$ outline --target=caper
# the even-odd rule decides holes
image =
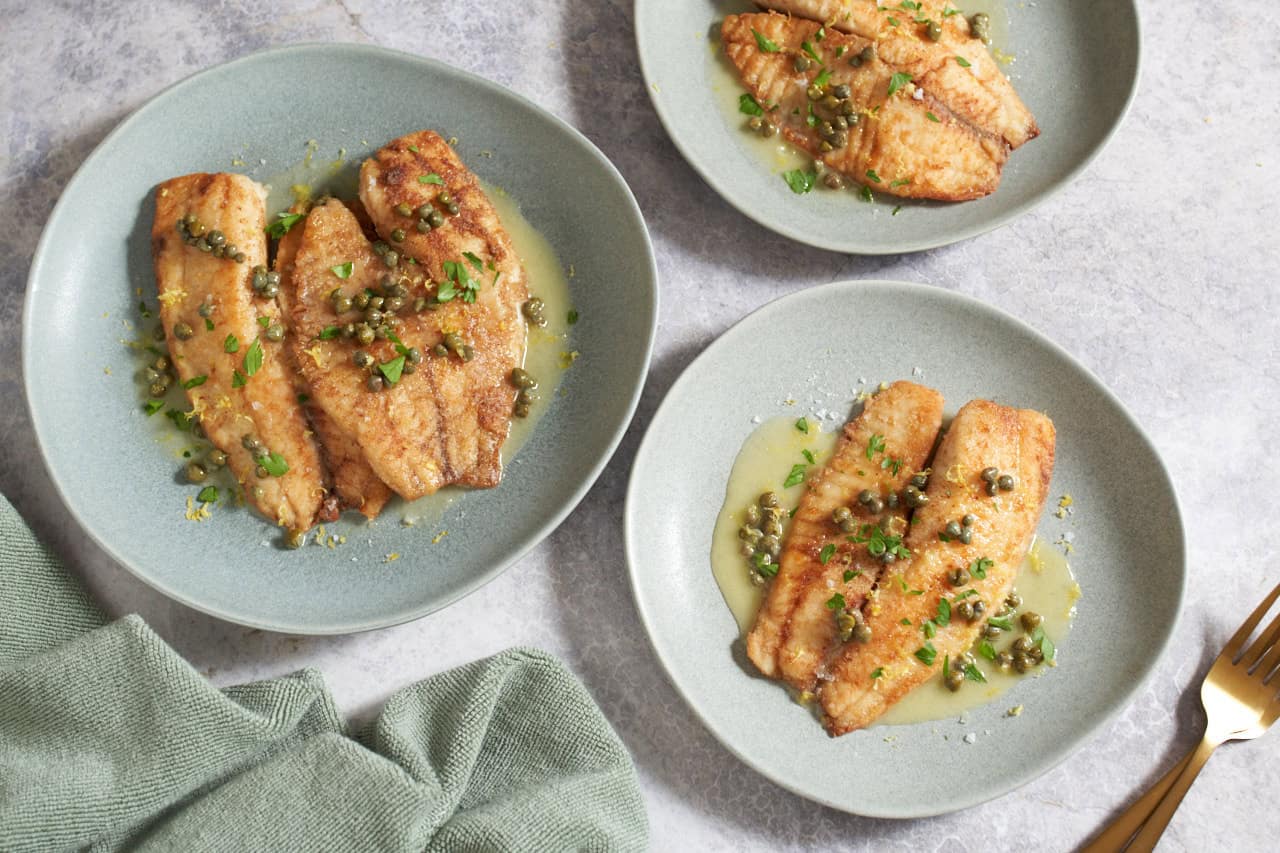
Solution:
[[[933,21],[929,21],[926,27],[926,33],[928,38],[932,41],[936,42],[940,40],[942,36],[942,29],[941,25]]]
[[[366,388],[372,392],[382,391],[384,387],[384,382],[382,377],[377,375],[370,375],[366,381]]]
[[[418,365],[412,362],[406,361],[402,367],[402,374],[406,375],[410,375],[416,372]]]
[[[763,118],[756,116],[748,120],[747,124],[749,129],[756,132],[760,130],[763,124]]]
[[[739,552],[741,556],[748,558],[754,557],[755,551],[755,546],[746,540],[739,543]],[[752,575],[756,574],[753,570]]]
[[[761,131],[762,136],[766,138],[771,138],[776,134],[777,130],[776,126],[773,123],[766,121]]]
[[[986,467],[981,472],[980,476],[983,481],[989,483],[995,483],[999,475],[999,470],[994,467]]]
[[[753,543],[758,543],[764,534],[760,529],[749,524],[746,524],[739,528],[739,538],[747,542]]]
[[[1004,491],[1011,491],[1015,488],[1016,482],[1014,476],[1005,473],[998,478],[997,484],[1000,489]]]
[[[990,43],[990,17],[985,13],[977,13],[969,19],[971,34],[974,38],[980,39],[985,43]]]
[[[768,491],[761,494],[758,500],[759,505],[763,508],[768,508],[777,507],[781,504],[778,495],[772,491]]]
[[[278,324],[270,324],[263,335],[269,342],[281,342],[285,336],[285,331],[282,325]]]
[[[928,475],[925,473],[917,473],[910,478],[910,485],[918,489],[922,490],[926,488],[928,483]]]
[[[945,526],[944,532],[947,537],[951,539],[957,539],[960,537],[962,530],[960,523],[954,520],[948,522]]]
[[[446,357],[449,353],[448,348],[442,343],[437,343],[432,349],[433,354],[438,357]]]
[[[1028,653],[1028,657],[1037,664],[1043,662],[1044,658],[1043,650],[1037,645],[1032,648]]]
[[[847,611],[843,611],[838,614],[836,618],[837,626],[839,630],[841,640],[846,643],[851,639],[855,630],[859,623],[853,614]]]
[[[982,600],[978,599],[973,601],[973,608],[974,618],[977,619],[981,617],[986,611],[986,605]]]
[[[425,219],[419,219],[415,225],[415,229],[420,233],[427,233],[432,230],[429,221]]]
[[[205,301],[198,307],[197,312],[200,317],[208,319],[212,316],[213,306],[210,302]]]
[[[356,325],[353,323],[348,323],[343,325],[340,332],[343,338],[350,339],[356,337]]]
[[[976,665],[976,662],[973,656],[970,652],[964,652],[956,656],[954,663],[954,666],[961,669]]]
[[[815,85],[810,85],[807,90],[807,96],[812,101],[818,101],[824,96],[825,91],[822,87]]]
[[[836,148],[829,141],[824,141],[820,143],[819,148],[820,152],[824,153],[828,153],[834,150]]]
[[[270,476],[269,472],[263,465],[258,465],[255,469],[255,475],[260,479],[265,479]]]
[[[386,266],[390,268],[394,268],[398,265],[400,256],[399,253],[393,250],[388,250],[383,256],[383,260]]]
[[[1002,633],[1002,629],[997,626],[988,623],[983,630],[983,636],[988,639],[994,639],[999,637]]]
[[[154,383],[160,381],[164,374],[149,366],[144,368],[143,375],[144,379],[149,383]]]
[[[340,293],[333,301],[333,306],[336,313],[340,314],[348,312],[353,309],[353,301],[351,297],[344,295]]]
[[[1011,609],[1015,609],[1021,606],[1023,602],[1022,597],[1015,591],[1009,593],[1004,602],[1005,606]]]
[[[886,550],[878,557],[883,564],[890,564],[896,561],[897,557],[895,553],[891,550]]]
[[[433,209],[426,218],[431,226],[434,228],[439,228],[445,223],[445,217],[440,211]]]
[[[969,600],[965,600],[956,605],[956,611],[959,616],[967,621],[972,621],[974,617],[974,610],[973,605]]]
[[[420,364],[423,359],[422,351],[417,347],[409,347],[405,355],[407,364]]]
[[[521,311],[529,321],[541,326],[545,325],[546,322],[544,313],[545,307],[543,300],[537,297],[533,297],[523,303]]]
[[[971,544],[973,536],[972,528],[968,527],[963,527],[958,538],[961,543],[966,544]]]
[[[1041,625],[1043,621],[1043,617],[1039,614],[1033,611],[1026,611],[1021,615],[1020,620],[1024,629],[1029,632],[1033,631]]]
[[[207,470],[200,464],[194,461],[187,464],[185,472],[187,480],[191,483],[199,483],[204,481],[207,477]]]
[[[389,313],[394,314],[400,312],[403,308],[405,304],[405,298],[398,296],[391,296],[386,299],[384,306],[384,310]]]
[[[261,449],[263,446],[260,441],[251,434],[242,435],[241,443],[243,448],[252,452]]]
[[[863,622],[859,622],[854,628],[852,634],[852,638],[857,642],[865,644],[870,642],[873,636],[872,629]]]
[[[747,506],[744,511],[744,516],[745,520],[748,525],[758,525],[762,517],[761,511],[758,505],[752,503]]]
[[[844,181],[842,177],[838,172],[830,171],[823,178],[823,182],[825,186],[833,190],[839,190],[844,188]]]
[[[963,685],[965,680],[965,676],[964,672],[953,667],[948,673],[945,680],[945,686],[953,692],[960,690]]]
[[[148,391],[149,395],[154,398],[159,398],[164,396],[168,390],[168,384],[158,381],[150,384]]]
[[[874,46],[869,45],[860,52],[859,57],[863,63],[871,62],[876,59],[877,54]]]
[[[852,514],[848,507],[844,506],[840,506],[833,510],[832,517],[833,523],[839,525],[842,523],[851,519]]]
[[[396,228],[391,233],[390,238],[395,242],[403,242],[406,237],[406,232],[401,228]]]
[[[380,240],[374,242],[372,246],[373,251],[380,257],[386,253],[390,248],[388,244]]]
[[[998,492],[998,486],[994,483],[988,483],[985,487],[986,493],[990,496],[995,496]]]
[[[1034,661],[1028,654],[1022,653],[1016,653],[1013,658],[1013,665],[1015,670],[1019,673],[1025,673],[1034,666]]]
[[[970,513],[964,515],[961,520],[962,527],[973,527],[977,520],[976,515]]]
[[[824,95],[819,104],[826,110],[833,113],[837,110],[840,104],[840,99],[834,95],[829,93]]]
[[[777,557],[781,551],[781,539],[776,535],[766,535],[760,540],[759,549],[772,557]]]
[[[191,326],[184,322],[178,322],[173,329],[173,334],[180,340],[188,340],[193,337],[194,332]]]
[[[797,56],[794,60],[793,67],[796,72],[806,72],[811,66],[811,62],[807,57],[801,56]]]
[[[213,448],[205,455],[205,462],[207,466],[214,469],[223,467],[226,465],[228,457],[223,451]]]
[[[869,513],[877,515],[884,511],[884,501],[878,497],[874,497],[866,506]]]
[[[372,297],[367,291],[359,291],[353,298],[353,303],[357,309],[364,310],[369,307]]]
[[[365,351],[361,350],[356,350],[352,356],[352,361],[354,365],[360,368],[368,368],[372,366],[375,360],[372,355]]]
[[[191,235],[197,237],[205,234],[207,230],[207,227],[204,223],[197,220],[188,225],[188,230]]]
[[[396,205],[395,210],[397,214],[403,217],[410,217],[413,213],[413,208],[408,204],[403,202]]]
[[[361,345],[368,345],[372,343],[376,336],[374,330],[368,325],[363,323],[357,326],[356,339]]]
[[[366,312],[364,316],[364,322],[372,327],[375,327],[381,323],[384,315],[381,311],[371,306]]]
[[[852,94],[851,87],[847,84],[839,84],[831,88],[831,94],[841,100],[849,99]]]
[[[225,235],[220,231],[215,229],[208,232],[208,234],[204,237],[211,247],[216,247],[224,245],[226,241]]]
[[[847,131],[843,130],[836,130],[834,134],[831,136],[830,143],[836,148],[844,147],[847,143],[848,137]]]
[[[1015,640],[1012,645],[1012,651],[1016,654],[1020,653],[1025,654],[1029,652],[1034,645],[1029,637],[1023,636]]]
[[[969,573],[966,568],[961,567],[953,570],[948,573],[948,581],[952,586],[959,587],[966,585],[969,579]]]
[[[864,506],[868,505],[876,496],[870,489],[864,489],[859,492],[857,498],[858,502]]]
[[[885,498],[886,506],[891,509],[896,509],[899,505],[900,502],[899,493],[891,491]]]
[[[775,516],[771,515],[764,520],[762,528],[763,532],[767,535],[772,535],[776,536],[781,534],[782,530],[782,522]]]
[[[840,522],[839,525],[841,531],[847,534],[854,534],[858,529],[858,524],[852,517],[847,520]]]

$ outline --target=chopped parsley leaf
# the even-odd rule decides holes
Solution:
[[[764,110],[752,94],[748,93],[743,93],[739,99],[739,111],[744,114],[752,116],[764,116]]]
[[[843,579],[846,583],[851,581],[863,573],[859,570],[846,570],[843,574]]]
[[[888,96],[891,97],[903,87],[912,81],[912,77],[909,73],[903,72],[898,72],[893,74],[890,80],[888,91]]]
[[[1003,630],[1013,630],[1013,623],[1011,617],[1003,617],[993,616],[988,619],[988,624]]]
[[[807,449],[802,449],[802,454],[805,458],[810,464],[816,464],[816,459],[814,455],[811,451]]]
[[[930,111],[926,111],[926,118],[931,121],[937,123],[941,123],[941,119],[938,118],[935,114]]]
[[[914,656],[927,666],[932,666],[936,659],[936,649],[931,642],[926,642],[923,647],[916,650]]]
[[[825,87],[830,82],[831,74],[829,70],[823,70],[814,80],[812,84],[821,87]]]
[[[575,309],[570,309],[567,313],[567,322],[569,325],[573,325],[577,323],[579,319],[579,312]]]
[[[401,377],[406,360],[405,355],[400,355],[395,358],[387,362],[378,364],[379,370],[389,385],[393,385],[397,384]]]
[[[768,53],[778,53],[780,49],[777,43],[764,36],[753,28],[752,31],[759,49],[763,52]]]
[[[968,68],[971,66],[971,63],[962,56],[956,55],[955,57],[956,61],[961,67]]]
[[[964,671],[966,680],[982,683],[986,683],[987,680],[984,674],[973,664],[969,664],[964,667]]]
[[[993,566],[994,562],[986,557],[982,557],[974,561],[969,568],[970,574],[979,579],[985,579],[987,575],[987,570]]]
[[[883,667],[877,667],[871,674],[871,679],[874,680],[880,679],[884,675],[884,671]]]
[[[951,607],[950,603],[946,598],[942,598],[938,603],[936,621],[941,628],[949,625],[951,618]]]
[[[784,488],[789,488],[798,485],[804,481],[807,468],[802,464],[795,464],[784,481]]]
[[[331,267],[331,272],[340,279],[346,279],[350,277],[354,270],[354,262],[350,261],[345,263]]]
[[[875,433],[869,438],[865,453],[867,460],[873,459],[875,453],[884,451],[886,447],[883,434]]]
[[[421,184],[430,184],[444,186],[444,181],[438,174],[433,173],[418,176],[418,182]]]
[[[988,640],[984,640],[979,643],[978,650],[979,654],[986,659],[994,661],[997,655],[993,645]]]
[[[839,593],[835,593],[826,603],[826,606],[829,610],[836,611],[845,609],[846,605],[846,601],[843,595]]]
[[[218,489],[214,486],[206,486],[200,490],[197,496],[197,500],[204,504],[212,503],[216,503],[219,497]]]
[[[836,550],[836,545],[829,543],[820,550],[819,558],[821,565],[826,565],[834,555]]]
[[[800,417],[795,423],[795,428],[799,431],[805,434],[809,434],[809,425],[805,417]]]
[[[233,378],[231,384],[231,389],[236,389],[244,387],[247,381],[245,375],[238,369],[233,370]]]
[[[865,174],[867,178],[876,183],[880,183],[883,181],[878,174],[874,169],[868,169]]]
[[[874,203],[874,196],[869,186],[864,185],[860,190],[859,195],[862,200],[868,203]]]
[[[228,334],[224,340],[224,352],[231,354],[238,352],[240,344],[238,338],[233,334]]]
[[[821,66],[823,63],[820,56],[808,41],[803,41],[801,47],[811,58]]]
[[[278,477],[282,476],[290,470],[288,465],[283,456],[276,452],[271,452],[266,456],[259,458],[258,462],[271,476]]]
[[[325,326],[316,337],[320,340],[330,340],[339,337],[341,330],[339,326]]]
[[[183,388],[188,390],[204,385],[208,378],[207,375],[199,375],[187,380],[182,383]]]
[[[276,221],[268,225],[265,230],[266,234],[273,239],[280,239],[295,225],[304,218],[304,214],[296,213],[280,212]]]
[[[770,557],[765,553],[757,551],[753,556],[753,564],[756,571],[763,576],[768,577],[772,577],[776,575],[778,571],[778,565],[772,562]]]
[[[205,317],[204,324],[207,331],[213,331],[215,325],[211,319]]]
[[[794,194],[806,194],[813,189],[817,177],[816,172],[798,169],[783,172],[782,177]]]
[[[896,188],[902,186],[910,185],[913,181],[910,179],[898,179],[891,182],[890,185],[891,188]]]
[[[164,402],[161,400],[150,400],[144,405],[143,410],[148,417],[155,414],[158,411],[164,407]]]
[[[255,340],[248,349],[244,358],[244,373],[246,377],[251,377],[256,374],[262,365],[264,356],[260,341]]]

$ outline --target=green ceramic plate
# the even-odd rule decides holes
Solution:
[[[1184,590],[1184,538],[1177,500],[1167,472],[1149,440],[1116,398],[1068,354],[1024,324],[973,299],[938,289],[894,282],[844,282],[806,290],[777,300],[731,328],[689,366],[658,409],[634,462],[625,513],[627,558],[640,615],[671,680],[706,726],[739,758],[783,787],[832,807],[873,817],[921,817],[972,806],[1028,782],[1065,757],[1124,706],[1148,677],[1173,631]],[[722,598],[709,564],[712,533],[732,464],[756,417],[809,414],[821,407],[839,413],[829,430],[849,411],[858,376],[875,383],[922,375],[921,381],[943,392],[949,413],[976,396],[1045,411],[1055,420],[1058,440],[1052,495],[1073,494],[1075,514],[1065,522],[1046,512],[1039,533],[1050,542],[1069,530],[1076,546],[1070,561],[1083,592],[1074,626],[1058,649],[1059,665],[1043,677],[1025,679],[994,702],[968,714],[967,724],[949,720],[905,726],[875,727],[834,740],[779,685],[759,677],[744,656],[737,626]],[[863,330],[908,329],[910,345],[885,346],[883,337]],[[1026,706],[1021,717],[1005,720],[1004,711],[1016,703]],[[800,342],[818,342],[813,353],[796,349]]]
[[[550,532],[574,507],[609,459],[634,411],[650,355],[656,316],[656,270],[642,217],[623,179],[599,151],[572,128],[500,86],[435,62],[372,47],[349,45],[304,45],[263,52],[195,75],[159,95],[120,125],[79,169],[50,218],[31,266],[24,320],[24,372],[33,423],[51,477],[75,518],[108,553],[148,583],[187,605],[240,624],[299,633],[343,633],[404,622],[444,606],[490,580]],[[137,336],[139,293],[155,306],[149,243],[154,185],[189,171],[236,170],[262,179],[303,158],[310,140],[317,142],[316,158],[360,159],[394,136],[425,127],[458,137],[459,154],[483,179],[506,190],[567,266],[574,265],[570,297],[581,315],[568,343],[583,355],[563,376],[559,393],[496,489],[465,494],[438,523],[404,528],[394,504],[371,528],[348,518],[328,530],[349,540],[334,550],[309,545],[298,553],[279,549],[277,530],[247,509],[217,507],[211,520],[197,524],[184,519],[185,500],[197,490],[179,481],[180,460],[156,439],[163,417],[142,414],[137,388],[138,362],[122,342]]]
[[[793,194],[743,126],[746,117],[737,113],[738,96],[743,90],[719,52],[719,24],[727,14],[759,10],[745,0],[635,0],[638,51],[648,88],[660,119],[685,158],[720,195],[748,217],[785,236],[818,247],[859,254],[886,254],[918,251],[956,242],[988,231],[1035,207],[1072,179],[1098,154],[1121,122],[1137,89],[1141,38],[1136,3],[1130,0],[1023,3],[1009,0],[978,0],[959,4],[967,13],[988,8],[997,24],[997,45],[1016,59],[1004,68],[1041,127],[1041,135],[1011,154],[999,191],[984,199],[958,204],[893,200],[887,195],[868,205],[851,192],[814,191],[801,197]]]

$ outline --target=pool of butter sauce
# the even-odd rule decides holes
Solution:
[[[814,158],[787,143],[779,134],[767,140],[747,127],[748,116],[739,111],[739,97],[745,90],[736,70],[724,55],[719,33],[719,25],[710,30],[708,75],[713,93],[727,124],[741,131],[738,135],[740,143],[763,163],[770,172],[780,175],[787,171],[810,168]],[[957,7],[967,15],[985,12],[990,17],[991,52],[1006,69],[1016,58],[1009,50],[1009,17],[1006,3],[1001,0],[972,0]],[[744,3],[741,11],[759,11]]]
[[[746,439],[734,463],[726,488],[725,502],[717,518],[713,534],[710,566],[721,592],[743,635],[751,629],[765,589],[751,584],[747,561],[740,553],[737,531],[743,523],[743,510],[763,492],[772,490],[778,494],[784,508],[796,507],[804,491],[803,484],[783,489],[782,484],[794,464],[805,464],[804,449],[816,457],[811,472],[826,463],[835,446],[839,431],[821,432],[815,418],[807,418],[808,434],[796,428],[797,415],[764,420]],[[1043,615],[1045,634],[1059,647],[1068,634],[1080,591],[1064,556],[1056,549],[1037,539],[1024,562],[1014,586],[1024,600],[1022,610],[1031,610]],[[970,709],[991,702],[1021,680],[1050,673],[1052,667],[1042,666],[1027,675],[1005,674],[974,651],[974,658],[989,681],[985,683],[968,682],[954,694],[943,686],[941,672],[909,694],[877,721],[877,725],[905,724],[954,717]],[[1020,632],[1008,632],[993,643],[998,651],[1004,649]]]
[[[527,419],[514,418],[501,454],[504,466],[510,464],[528,440],[557,395],[560,377],[572,359],[568,315],[573,306],[566,271],[549,243],[521,213],[518,203],[501,188],[482,181],[482,186],[498,214],[527,273],[530,294],[544,300],[547,326],[529,328],[524,367],[541,383]],[[311,142],[303,158],[288,169],[260,180],[268,189],[267,212],[269,221],[298,201],[312,200],[326,194],[349,200],[357,196],[359,160],[328,160],[318,154],[318,147]],[[434,494],[408,503],[396,497],[377,520],[395,519],[397,523],[431,525],[438,524],[446,509],[468,491],[460,487],[447,487]],[[158,441],[180,459],[197,457],[204,443],[174,429],[166,418],[152,417]],[[181,390],[175,386],[166,399],[167,407],[183,410],[189,407]],[[355,522],[358,516],[348,513],[343,518]],[[150,360],[144,349],[141,357]]]

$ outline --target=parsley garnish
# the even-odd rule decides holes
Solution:
[[[936,123],[940,123],[941,121],[937,116],[930,111],[926,111],[926,118],[931,121]]]
[[[817,177],[815,172],[798,169],[783,172],[782,177],[794,194],[805,194],[811,191],[815,183]]]
[[[146,415],[149,416],[153,415],[164,406],[164,402],[161,400],[151,400],[146,403],[143,408]]]
[[[888,535],[880,526],[871,524],[864,524],[861,529],[859,535],[846,537],[855,544],[867,544],[869,554],[878,557],[886,553],[892,553],[897,558],[904,559],[910,557],[910,551],[902,546],[902,537]],[[908,588],[899,575],[900,582],[904,591]]]
[[[997,655],[993,645],[988,640],[984,640],[979,643],[978,650],[979,654],[986,659],[994,661],[996,659]]]
[[[900,620],[899,624],[906,626],[910,626],[912,623],[909,618],[904,617]]]
[[[165,414],[173,423],[175,427],[181,431],[188,432],[192,429],[188,413],[181,412],[174,409],[168,409]]]
[[[469,252],[463,252],[463,257],[468,261],[469,261],[477,273],[483,273],[484,266],[480,258],[473,253]]]
[[[931,620],[926,620],[922,623],[921,628],[926,638],[932,638],[936,635],[937,627],[935,621]]]
[[[892,476],[897,477],[903,464],[902,460],[885,456],[881,463],[881,469],[891,469]]]
[[[202,385],[206,382],[208,378],[207,375],[199,375],[187,380],[182,383],[183,388],[189,390]]]
[[[208,318],[204,318],[204,324],[207,331],[212,331],[215,327],[214,322]]]
[[[882,678],[884,673],[883,667],[878,667],[874,670],[873,670],[870,676],[872,680],[876,680]]]
[[[152,314],[146,305],[145,301],[139,301],[139,311],[142,318],[147,319],[151,318]]]
[[[811,58],[821,66],[823,63],[820,56],[808,41],[803,41],[801,47]]]
[[[743,93],[739,99],[739,110],[741,113],[753,116],[764,116],[764,110],[752,94],[748,93]]]
[[[843,579],[846,584],[863,573],[859,570],[846,570],[843,574]]]
[[[969,68],[972,64],[962,56],[956,55],[955,58],[958,64],[962,67]]]
[[[874,203],[874,197],[869,186],[864,185],[859,192],[859,195],[862,200],[868,203]]]
[[[243,373],[236,368],[233,372],[233,378],[231,384],[231,389],[236,389],[244,387],[247,380]]]
[[[421,184],[430,184],[442,186],[445,184],[443,180],[436,172],[418,176],[418,182]]]
[[[265,230],[266,234],[273,239],[280,239],[296,224],[304,218],[304,214],[283,212],[280,212],[276,221],[267,226]]]
[[[873,459],[875,453],[885,451],[885,446],[884,435],[876,433],[869,438],[865,453],[867,460]]]
[[[876,183],[881,183],[882,180],[878,174],[874,169],[868,169],[865,174],[867,178]]]
[[[275,452],[271,452],[266,456],[258,458],[258,462],[271,476],[278,477],[282,476],[289,471],[289,467],[283,456]]]
[[[224,352],[231,354],[238,352],[240,344],[237,337],[233,334],[228,334],[224,340]]]
[[[799,431],[805,434],[809,434],[809,425],[805,417],[800,417],[795,423],[795,428]]]
[[[820,550],[819,558],[821,565],[826,565],[834,555],[836,550],[836,545],[829,543]]]
[[[320,340],[330,340],[339,337],[341,330],[339,326],[325,326],[316,337]]]
[[[917,649],[914,656],[927,666],[932,666],[936,659],[936,650],[931,642],[926,642],[923,647]]]
[[[1043,654],[1045,662],[1051,662],[1055,659],[1056,653],[1056,649],[1053,643],[1044,632],[1042,627],[1037,626],[1032,633],[1030,638],[1034,644],[1038,646]]]
[[[387,362],[378,365],[380,371],[389,385],[396,385],[400,379],[406,359],[404,355],[400,355],[395,358]]]
[[[979,579],[985,579],[987,576],[987,570],[994,565],[993,561],[985,557],[983,557],[974,561],[969,568],[970,574]]]
[[[771,562],[771,558],[765,553],[757,551],[753,556],[753,562],[755,570],[760,574],[766,577],[772,577],[776,575],[778,571],[778,565]]]
[[[898,72],[893,74],[890,80],[888,91],[888,96],[891,97],[904,86],[912,81],[912,77],[909,73],[903,72]]]
[[[764,36],[753,28],[752,31],[759,49],[763,52],[770,53],[779,52],[780,49],[777,43]]]
[[[894,17],[891,16],[886,19],[890,25],[896,27],[900,25],[900,22]]]
[[[465,264],[455,261],[445,261],[442,266],[447,280],[441,284],[437,291],[437,301],[442,302],[447,302],[457,297],[468,303],[474,303],[480,284],[479,280],[472,279]],[[473,263],[478,263],[478,257]],[[478,270],[483,268],[477,265]]]
[[[567,313],[567,322],[569,325],[573,325],[577,323],[579,319],[579,312],[575,309],[570,309]]]
[[[806,449],[802,449],[801,453],[810,464],[816,464],[816,459],[814,455],[810,450]]]
[[[987,681],[984,674],[973,664],[969,664],[964,667],[964,671],[966,680],[982,683]]]
[[[947,599],[943,598],[938,602],[936,621],[940,627],[948,626],[951,619],[951,607],[950,603]]]
[[[829,70],[823,70],[814,80],[812,84],[821,87],[825,87],[830,82],[831,74]]]
[[[804,481],[807,468],[802,464],[794,464],[790,472],[784,481],[784,488],[789,488],[798,485]]]
[[[217,487],[213,486],[206,486],[200,490],[196,499],[202,503],[216,503],[218,499],[219,495]]]
[[[988,624],[1003,630],[1013,630],[1013,625],[1011,617],[1003,617],[993,616],[988,619]]]
[[[244,373],[246,377],[251,377],[256,374],[262,365],[264,356],[260,341],[255,340],[248,349],[244,358]]]
[[[843,595],[839,593],[835,593],[826,603],[826,607],[830,610],[834,611],[846,609],[846,601]]]
[[[348,261],[346,263],[331,267],[331,272],[340,279],[346,279],[350,277],[354,270],[354,262]]]
[[[909,185],[913,182],[911,179],[898,179],[890,182],[890,187],[894,188],[902,186]]]

